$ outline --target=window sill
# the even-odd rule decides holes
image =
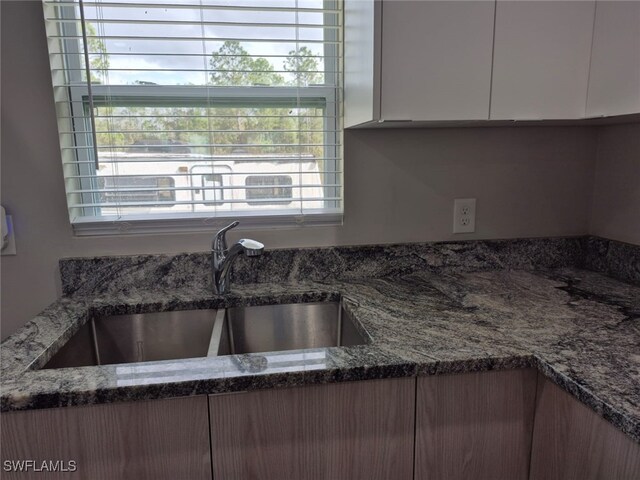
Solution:
[[[86,217],[73,219],[71,223],[76,236],[136,235],[153,234],[203,232],[214,232],[235,220],[240,220],[242,228],[249,229],[272,228],[287,228],[307,226],[318,226],[343,225],[343,213],[338,209],[330,211],[325,210],[317,213],[310,212],[305,214],[271,215],[257,216],[253,213],[240,213],[236,212],[228,216],[206,217],[195,215],[182,214],[173,218],[154,218],[147,215],[120,217]]]

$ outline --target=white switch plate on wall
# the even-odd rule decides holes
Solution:
[[[453,233],[470,233],[475,232],[476,201],[475,198],[468,198],[464,199],[454,199],[454,216]]]

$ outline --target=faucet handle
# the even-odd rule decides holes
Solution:
[[[227,250],[226,233],[229,230],[239,225],[240,221],[235,221],[218,231],[215,236],[212,243],[212,250],[220,252]]]

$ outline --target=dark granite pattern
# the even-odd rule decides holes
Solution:
[[[270,284],[264,283],[238,284],[230,295],[222,297],[211,294],[205,286],[186,283],[181,287],[127,288],[117,293],[63,298],[2,344],[1,352],[2,385],[1,410],[6,411],[236,391],[380,378],[445,374],[500,369],[534,367],[640,443],[640,288],[590,271],[568,267],[528,270],[459,271],[455,268],[416,268],[412,262],[383,278],[351,278],[348,269],[340,267],[342,279]],[[37,370],[92,313],[156,311],[180,308],[213,308],[232,305],[328,300],[344,297],[350,310],[371,337],[373,343],[356,347],[301,350],[278,354],[256,354],[55,370]],[[490,254],[477,256],[477,246],[470,248],[475,258],[501,258],[494,244]],[[531,267],[531,261],[523,258],[519,265]],[[419,262],[423,267],[430,262],[422,256]],[[404,254],[394,257],[402,264]],[[438,256],[438,267],[442,266],[442,256]]]
[[[640,246],[596,237],[586,237],[583,241],[584,267],[640,286]]]
[[[268,250],[260,257],[247,258],[238,256],[232,271],[232,285],[259,283],[293,283],[303,281],[320,281],[386,277],[421,272],[448,273],[502,269],[526,269],[580,266],[582,258],[582,237],[567,238],[544,238],[391,245]],[[146,255],[61,259],[60,266],[63,296],[126,293],[134,289],[210,288],[209,252],[171,255]]]

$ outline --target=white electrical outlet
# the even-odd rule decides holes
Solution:
[[[453,233],[468,233],[475,232],[476,198],[468,198],[466,199],[454,199],[454,216]]]

